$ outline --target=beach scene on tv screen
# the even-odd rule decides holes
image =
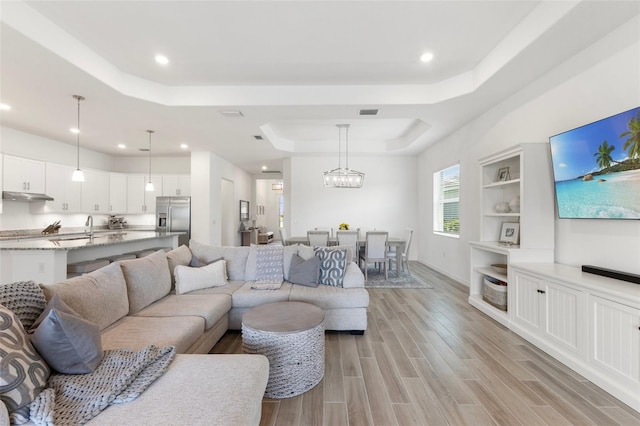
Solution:
[[[633,109],[563,133],[550,138],[558,212],[560,218],[589,218],[640,219],[640,107]]]

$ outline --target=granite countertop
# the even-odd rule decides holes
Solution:
[[[61,234],[41,235],[37,238],[33,237],[22,238],[0,241],[0,250],[71,250],[84,248],[117,244],[169,236],[181,235],[185,232],[158,232],[151,230],[124,230],[102,231],[95,231],[92,237],[84,233],[69,233]]]

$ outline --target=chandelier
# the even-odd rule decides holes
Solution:
[[[349,169],[348,164],[348,133],[350,125],[348,124],[338,124],[339,141],[338,162],[338,168],[329,171],[323,172],[323,182],[325,187],[330,188],[361,188],[364,181],[365,174],[355,170]],[[341,164],[341,141],[342,129],[345,129],[346,142],[345,159],[345,167],[343,168]]]

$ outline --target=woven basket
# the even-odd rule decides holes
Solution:
[[[498,285],[491,282],[485,278],[483,285],[483,300],[498,309],[505,311],[507,310],[507,285]]]

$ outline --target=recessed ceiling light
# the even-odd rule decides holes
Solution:
[[[180,143],[180,148],[185,149],[187,149],[189,147],[186,143],[182,143],[181,145]]]
[[[159,64],[163,65],[167,65],[169,63],[169,59],[166,56],[159,54],[155,56],[155,61]]]
[[[262,170],[267,170],[267,166],[265,165],[263,165],[262,168]]]
[[[120,149],[125,149],[126,147],[126,145],[121,143],[116,146]]]
[[[7,104],[0,103],[0,110],[10,110],[11,108],[11,106]]]
[[[429,62],[434,59],[434,54],[431,52],[424,52],[420,57],[420,61],[425,63]]]
[[[80,130],[76,128],[72,128],[68,129],[73,133],[76,134],[80,133]]]

